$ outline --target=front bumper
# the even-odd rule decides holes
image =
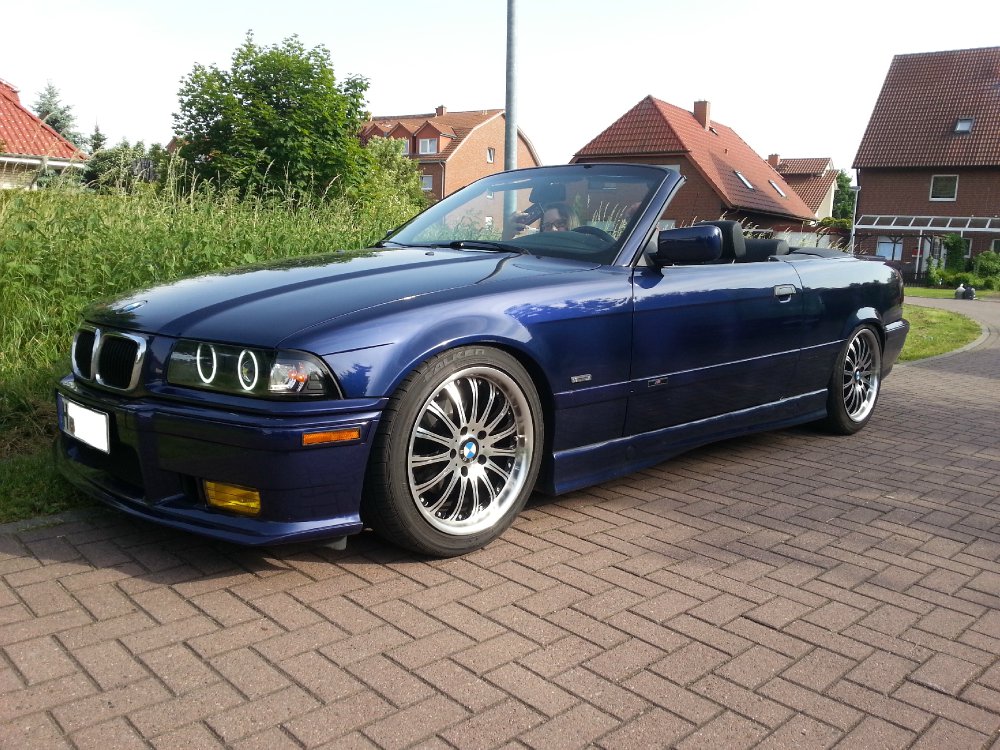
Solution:
[[[366,463],[383,404],[376,400],[338,403],[336,410],[319,414],[290,410],[284,412],[281,404],[268,404],[268,413],[241,413],[211,406],[145,398],[129,399],[79,386],[70,375],[58,384],[56,397],[108,415],[109,453],[104,453],[60,431],[55,448],[57,466],[66,478],[87,494],[133,516],[218,539],[251,546],[354,534],[361,531],[360,506]],[[261,512],[253,517],[214,508],[206,503],[201,484],[205,480],[258,489],[261,500]],[[303,447],[302,434],[359,427],[360,440]]]

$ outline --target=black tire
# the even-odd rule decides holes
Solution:
[[[826,427],[832,432],[845,435],[856,433],[866,425],[874,412],[880,390],[882,359],[881,344],[878,334],[870,326],[861,326],[852,333],[837,357],[828,387]]]
[[[543,446],[542,410],[538,394],[528,373],[513,356],[489,346],[468,346],[444,352],[423,363],[401,384],[384,411],[373,445],[366,478],[362,509],[364,520],[385,540],[417,552],[437,556],[459,555],[481,548],[502,534],[523,507],[537,479]]]

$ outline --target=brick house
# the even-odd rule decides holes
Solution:
[[[18,89],[0,78],[0,188],[33,188],[39,176],[47,170],[58,172],[71,168],[80,169],[87,157],[74,145],[21,104]]]
[[[437,200],[478,179],[503,170],[505,158],[505,113],[502,109],[450,112],[443,106],[438,106],[434,113],[412,115],[375,117],[364,125],[361,134],[362,143],[375,136],[400,139],[404,142],[405,152],[419,163],[424,190]],[[539,166],[540,162],[532,144],[519,129],[517,163],[519,167]]]
[[[926,271],[929,257],[941,258],[941,239],[951,233],[965,238],[967,258],[989,249],[1000,251],[1000,47],[898,55],[894,57],[854,161],[860,187],[854,230],[858,250],[896,260],[909,278],[921,278]]]
[[[806,231],[815,220],[815,214],[796,193],[777,170],[753,151],[731,128],[710,119],[710,102],[697,101],[692,113],[648,95],[575,154],[571,163],[622,161],[670,166],[679,170],[688,182],[666,208],[661,227],[688,225],[701,220],[733,219],[760,230],[781,233]]]
[[[778,171],[789,185],[813,212],[814,218],[821,219],[831,217],[833,213],[834,199],[839,171],[833,165],[832,161],[829,157],[807,158],[782,158],[777,154],[770,154],[767,162]]]

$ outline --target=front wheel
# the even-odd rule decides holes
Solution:
[[[826,424],[832,431],[841,434],[853,434],[865,426],[873,413],[879,393],[881,380],[881,344],[875,331],[867,326],[862,326],[853,333],[838,356],[828,387],[827,413]]]
[[[526,502],[537,476],[542,450],[542,414],[539,398],[530,377],[517,360],[505,352],[488,347],[463,347],[434,356],[410,375],[393,396],[384,414],[374,443],[366,483],[363,509],[366,519],[383,538],[412,550],[440,556],[463,554],[486,545],[506,529]]]

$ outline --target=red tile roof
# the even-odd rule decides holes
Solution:
[[[832,169],[818,175],[812,174],[799,174],[785,175],[786,182],[790,185],[795,192],[812,211],[814,215],[819,211],[824,201],[836,183],[838,171]]]
[[[813,212],[818,212],[831,189],[835,186],[838,173],[829,157],[818,158],[781,158],[778,162],[776,168],[786,181]]]
[[[0,154],[40,157],[44,156],[66,159],[82,159],[87,158],[73,144],[23,106],[20,102],[18,90],[0,78]]]
[[[786,177],[790,175],[822,175],[827,171],[833,168],[832,161],[828,156],[821,158],[781,158],[776,168],[779,173]]]
[[[1000,166],[1000,47],[898,55],[894,57],[853,164],[857,168]],[[973,118],[971,133],[955,133],[955,127],[958,119]]]
[[[471,131],[491,119],[503,114],[503,109],[454,112],[445,111],[440,115],[434,113],[396,116],[378,116],[365,123],[362,130],[363,137],[373,125],[388,133],[399,123],[411,133],[415,133],[425,125],[429,123],[445,136],[447,142],[443,149],[435,154],[425,155],[411,154],[419,161],[436,161],[447,160]]]
[[[701,173],[726,205],[732,208],[802,219],[814,219],[814,213],[776,171],[758,155],[730,128],[718,122],[710,122],[707,129],[698,121],[693,113],[648,96],[635,106],[585,146],[573,157],[573,161],[586,161],[588,157],[618,157],[624,160],[633,157],[685,155]],[[738,170],[754,187],[746,187],[737,175]],[[783,198],[771,184],[771,180],[786,194]]]

